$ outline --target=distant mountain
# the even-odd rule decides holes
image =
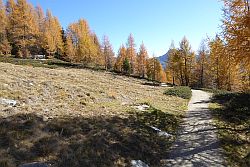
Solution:
[[[168,58],[168,51],[167,53],[161,56],[157,57],[157,58],[160,62],[161,63],[163,68],[166,68],[166,62]]]

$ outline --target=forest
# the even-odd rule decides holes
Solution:
[[[199,88],[206,88],[219,89],[233,91],[249,91],[250,87],[250,13],[248,1],[236,0],[224,0],[223,15],[221,25],[221,32],[212,38],[208,37],[201,42],[198,52],[193,51],[189,41],[186,37],[181,40],[177,48],[173,42],[168,51],[168,58],[166,61],[166,69],[164,69],[158,59],[153,55],[148,54],[146,46],[142,43],[137,50],[132,32],[128,38],[126,44],[122,44],[116,55],[114,52],[108,36],[104,35],[101,41],[90,27],[85,19],[80,19],[76,22],[69,24],[65,31],[62,27],[57,17],[53,15],[51,11],[47,10],[45,14],[43,9],[39,6],[35,7],[25,0],[7,0],[6,5],[0,0],[0,55],[5,56],[13,55],[17,58],[29,59],[36,55],[45,55],[48,59],[57,58],[72,63],[79,63],[85,65],[97,66],[109,71],[113,71],[125,74],[162,82],[170,83],[174,85],[181,85]]]

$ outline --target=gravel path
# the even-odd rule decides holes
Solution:
[[[221,167],[226,166],[224,161],[223,152],[219,146],[219,142],[216,135],[216,129],[212,122],[211,112],[208,109],[208,104],[210,96],[209,94],[203,91],[197,90],[192,90],[193,95],[189,103],[188,110],[186,117],[181,125],[179,133],[176,141],[171,149],[169,153],[168,159],[164,160],[165,167],[171,166],[171,167],[175,166],[181,167],[179,166],[190,167],[208,167],[212,166]]]

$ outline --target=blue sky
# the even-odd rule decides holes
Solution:
[[[188,38],[194,51],[197,51],[201,40],[207,36],[213,37],[219,30],[221,15],[222,2],[219,0],[27,0],[34,5],[40,4],[44,10],[50,9],[54,15],[58,17],[63,27],[67,27],[68,24],[78,20],[79,18],[83,18],[87,20],[91,28],[98,36],[101,39],[104,34],[108,35],[116,53],[119,47],[122,43],[126,43],[128,35],[133,33],[138,49],[141,42],[143,41],[152,56],[153,52],[156,56],[160,56],[166,53],[170,45],[172,40],[174,40],[177,46],[184,35]]]

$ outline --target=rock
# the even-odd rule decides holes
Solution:
[[[17,105],[17,101],[15,100],[8,99],[0,98],[0,104],[9,106],[13,106],[13,107]]]
[[[136,106],[136,110],[137,109],[141,111],[145,111],[149,109],[151,107],[145,104],[142,105]]]
[[[21,165],[18,167],[49,167],[49,165],[45,163],[33,162],[35,163],[30,163]]]
[[[151,126],[150,127],[156,131],[157,131],[157,132],[159,136],[163,136],[169,138],[167,137],[172,137],[172,135],[155,127]]]
[[[170,87],[165,83],[161,83],[160,86],[163,87]]]
[[[132,167],[149,167],[147,164],[140,160],[132,160],[131,163]]]

